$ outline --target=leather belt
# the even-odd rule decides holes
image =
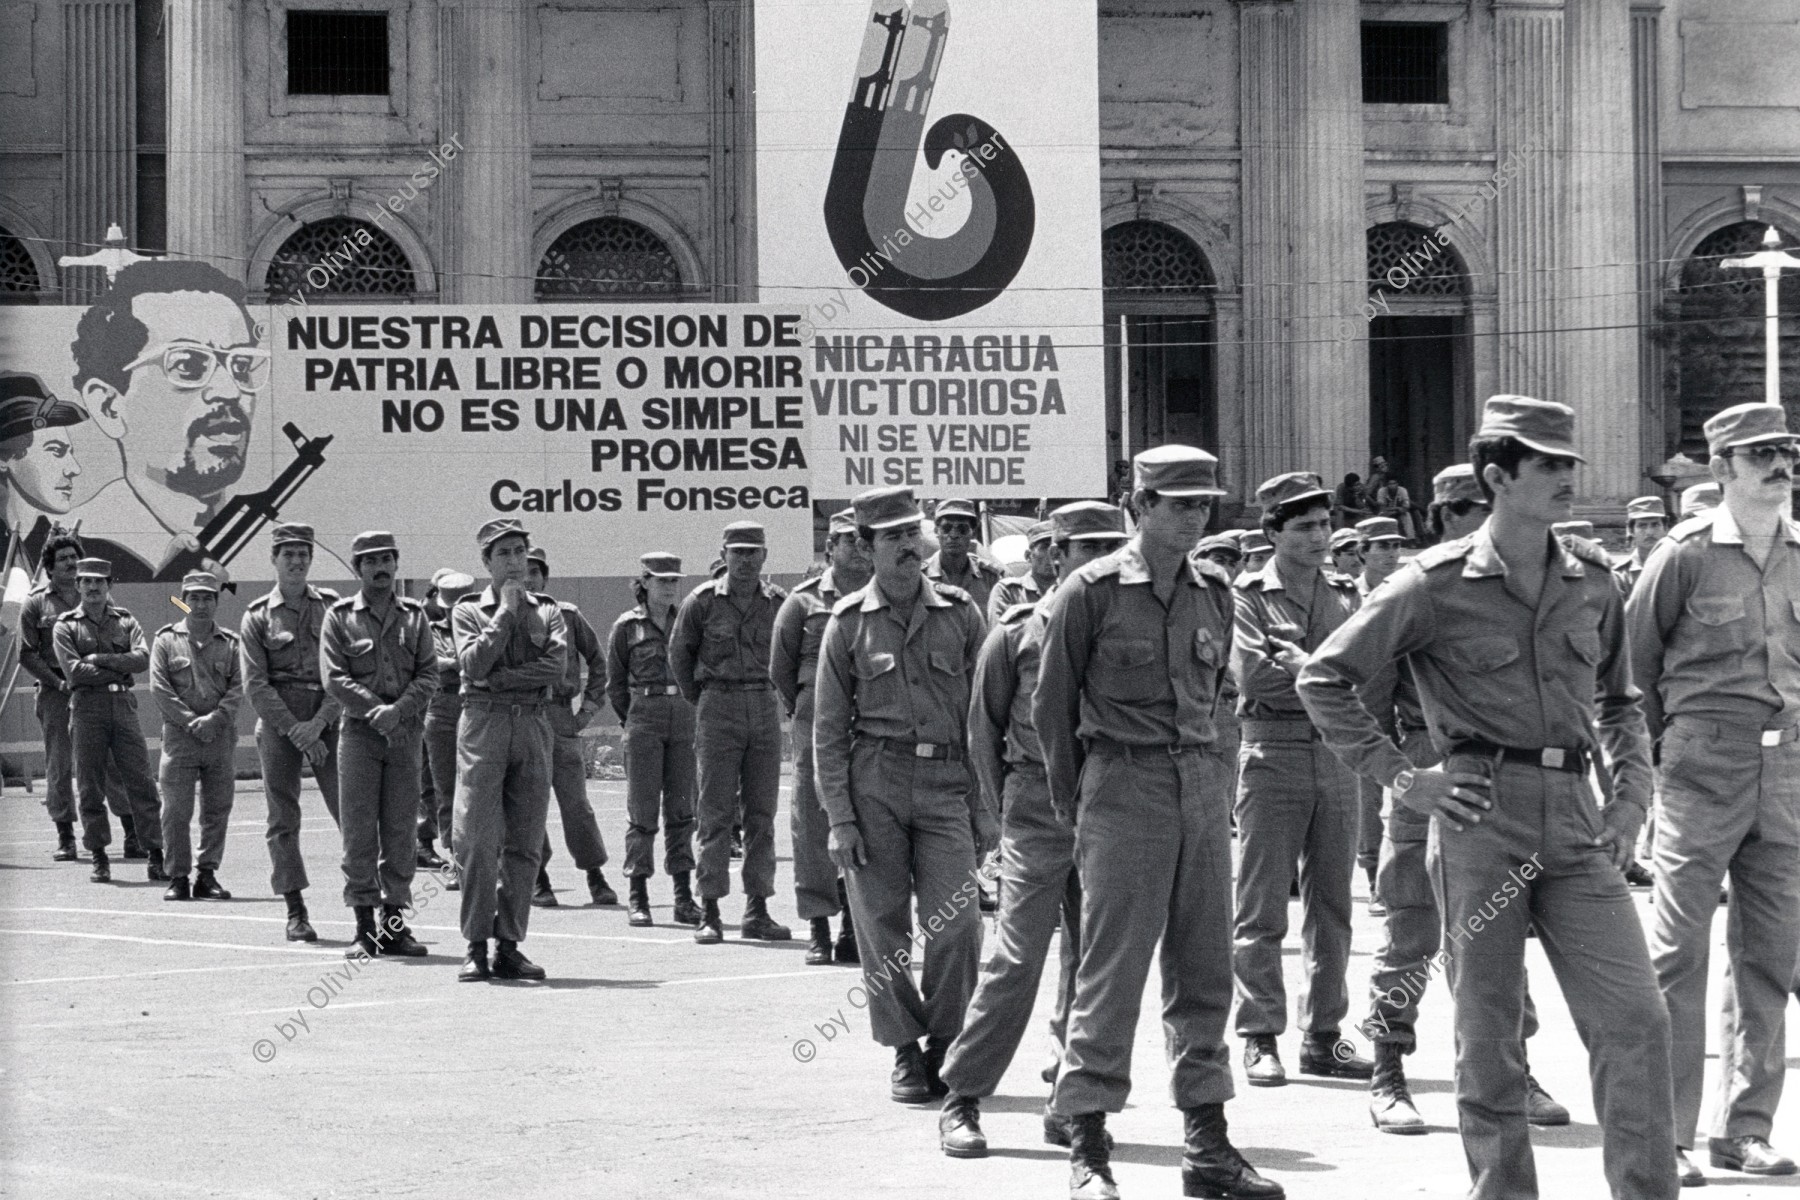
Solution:
[[[910,739],[889,738],[857,733],[857,739],[877,746],[886,752],[924,759],[947,761],[961,761],[963,757],[961,748],[951,744],[922,742]]]
[[[533,715],[547,712],[551,706],[545,702],[507,702],[480,696],[469,695],[463,697],[464,708],[477,708],[492,711],[510,711],[512,715]]]
[[[1505,747],[1481,741],[1467,740],[1453,743],[1450,754],[1469,754],[1492,757],[1547,769],[1579,774],[1586,774],[1590,765],[1590,754],[1586,749],[1553,747],[1540,749]]]
[[[131,685],[125,684],[109,683],[111,684],[78,686],[73,689],[74,692],[105,693],[129,693],[132,689]]]
[[[673,684],[659,684],[657,685],[631,685],[629,689],[631,694],[641,696],[667,696],[680,694],[680,686]]]
[[[324,689],[321,683],[293,680],[284,680],[278,681],[272,680],[271,685],[277,688],[288,688],[318,693],[322,693]]]
[[[770,681],[766,680],[753,681],[737,680],[708,680],[701,685],[703,689],[710,690],[732,692],[743,692],[769,690],[772,686]]]
[[[1240,725],[1243,741],[1295,742],[1310,742],[1320,740],[1320,733],[1310,719],[1302,718],[1242,718]]]
[[[1679,716],[1670,719],[1670,723],[1715,739],[1745,744],[1758,745],[1764,748],[1774,748],[1800,740],[1800,723],[1781,728],[1758,730],[1749,727],[1728,725],[1706,720]]]
[[[1134,745],[1103,738],[1088,739],[1087,748],[1090,753],[1101,752],[1124,758],[1162,759],[1175,757],[1185,753],[1202,753],[1209,747],[1201,744],[1164,744]]]

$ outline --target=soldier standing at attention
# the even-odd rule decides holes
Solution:
[[[566,845],[578,869],[583,871],[592,903],[601,906],[617,905],[619,899],[601,872],[608,856],[586,789],[586,756],[580,733],[600,713],[606,690],[606,653],[593,629],[573,602],[558,601],[568,639],[567,663],[562,679],[553,687],[550,717],[554,738],[552,775],[553,791],[560,812]],[[543,842],[533,903],[547,908],[557,903],[546,868],[553,852],[547,832]],[[550,575],[545,550],[534,546],[528,553],[527,587],[534,593],[544,593]]]
[[[213,622],[219,599],[219,579],[208,571],[188,572],[182,581],[182,598],[188,609],[186,617],[159,630],[151,648],[150,687],[162,715],[160,779],[165,867],[172,879],[164,900],[231,899],[214,875],[221,863],[233,800],[237,712],[243,693],[238,637]],[[200,791],[201,841],[197,875],[190,890],[189,873],[194,864],[190,835],[197,786]]]
[[[1616,563],[1614,571],[1624,594],[1629,597],[1642,573],[1651,553],[1668,531],[1668,514],[1661,497],[1652,496],[1635,498],[1627,506],[1626,527],[1631,546],[1630,552]]]
[[[1800,592],[1800,528],[1789,515],[1800,436],[1789,432],[1781,405],[1746,404],[1727,408],[1705,422],[1711,468],[1724,493],[1721,507],[1677,525],[1644,566],[1626,607],[1634,677],[1643,690],[1648,730],[1661,743],[1657,830],[1650,860],[1655,889],[1649,945],[1671,1022],[1676,1144],[1684,1184],[1703,1180],[1686,1155],[1694,1148],[1705,1062],[1708,959],[1720,883],[1731,877],[1726,1017],[1709,1149],[1712,1166],[1757,1175],[1792,1175],[1796,1163],[1772,1149],[1768,1140],[1785,1077],[1785,1015],[1800,938]]]
[[[1577,464],[1572,408],[1521,396],[1489,398],[1470,454],[1494,513],[1477,534],[1424,551],[1372,595],[1366,605],[1307,662],[1299,691],[1329,744],[1360,772],[1388,783],[1398,803],[1434,818],[1429,854],[1447,941],[1449,985],[1455,1001],[1457,1101],[1473,1200],[1532,1200],[1538,1193],[1529,1137],[1525,1062],[1521,1045],[1523,956],[1527,927],[1536,928],[1587,1048],[1609,1189],[1615,1200],[1673,1197],[1677,1185],[1667,1013],[1623,876],[1650,792],[1648,746],[1639,692],[1632,684],[1623,608],[1604,553],[1580,540],[1555,538],[1550,527],[1570,513]],[[1408,658],[1434,742],[1448,757],[1442,768],[1420,769],[1387,737],[1358,697],[1358,689],[1401,656]],[[1612,801],[1600,810],[1587,772],[1604,746],[1615,784]]]
[[[716,944],[724,938],[718,900],[730,892],[731,833],[740,798],[745,840],[742,879],[746,900],[739,936],[745,940],[788,941],[792,932],[771,918],[766,901],[774,892],[775,865],[774,830],[783,747],[778,704],[769,673],[773,623],[785,593],[760,575],[767,556],[765,529],[752,521],[726,526],[723,549],[725,573],[694,590],[681,606],[669,646],[671,669],[685,696],[695,705],[699,787],[699,882],[703,913],[694,937],[699,944]]]
[[[394,584],[400,556],[392,533],[370,530],[352,540],[351,564],[362,583],[357,595],[335,602],[326,613],[320,636],[320,660],[324,686],[341,707],[339,769],[340,825],[344,846],[345,904],[355,912],[356,934],[345,955],[420,957],[428,953],[405,926],[401,912],[411,905],[411,882],[416,869],[416,834],[423,716],[437,682],[435,651],[422,603],[397,594]],[[379,932],[373,911],[379,903],[383,910]]]
[[[272,866],[271,889],[285,898],[287,909],[286,940],[313,942],[317,940],[302,896],[309,882],[300,848],[302,760],[310,764],[330,817],[341,827],[338,784],[339,702],[324,692],[319,644],[325,613],[340,598],[336,592],[307,583],[315,544],[312,526],[288,522],[273,527],[271,556],[277,581],[271,592],[250,602],[239,628],[244,689],[257,716],[256,739],[267,808],[266,839]]]
[[[60,667],[71,688],[70,723],[76,793],[83,830],[83,843],[93,855],[92,881],[100,884],[112,880],[105,848],[112,838],[104,796],[108,761],[116,765],[140,841],[147,847],[147,879],[157,882],[169,882],[163,865],[160,806],[150,775],[147,746],[138,722],[132,676],[149,668],[149,654],[140,625],[129,612],[110,603],[111,562],[97,558],[79,559],[75,574],[81,604],[60,616],[53,627],[53,644]]]
[[[981,932],[976,859],[999,842],[999,820],[970,786],[965,747],[971,676],[985,631],[981,610],[961,588],[927,580],[922,571],[921,512],[907,487],[866,491],[853,502],[858,535],[870,547],[874,574],[869,584],[838,601],[824,633],[814,704],[814,762],[820,801],[830,820],[829,849],[833,863],[845,873],[875,1041],[896,1051],[890,1094],[898,1103],[924,1103],[945,1093],[938,1075],[947,1046],[961,1028],[978,969]],[[921,993],[911,974],[914,897],[926,935]]]
[[[1283,1197],[1283,1187],[1262,1177],[1229,1142],[1224,1103],[1235,1094],[1224,1040],[1231,999],[1231,926],[1230,765],[1219,756],[1214,716],[1234,634],[1232,588],[1223,570],[1191,553],[1219,495],[1216,457],[1193,447],[1166,444],[1135,456],[1132,503],[1139,527],[1126,548],[1074,572],[1053,594],[1032,714],[1044,755],[1051,802],[1060,818],[1074,826],[1077,869],[1083,891],[1079,966],[1062,1069],[1056,1081],[1051,1110],[1071,1123],[1071,1200],[1116,1200],[1104,1114],[1122,1110],[1131,1089],[1130,1062],[1151,957],[1160,958],[1172,1098],[1185,1117],[1184,1195],[1256,1200]]]
[[[957,586],[968,593],[982,613],[986,613],[993,589],[1001,582],[1001,572],[991,564],[971,553],[979,524],[979,515],[973,503],[965,499],[949,499],[939,504],[935,510],[934,525],[940,548],[924,565],[924,574],[929,581]]]
[[[423,731],[423,756],[435,806],[434,827],[451,859],[433,867],[422,852],[419,866],[441,871],[446,890],[459,890],[460,884],[454,859],[453,820],[457,772],[457,730],[462,709],[461,674],[450,618],[451,608],[475,584],[472,576],[450,568],[441,568],[434,572],[425,607],[432,635],[438,675],[438,687],[427,706]],[[422,850],[430,850],[430,843],[422,841]]]
[[[1251,1086],[1279,1086],[1287,1082],[1275,1041],[1288,1025],[1281,950],[1288,928],[1288,899],[1297,868],[1301,902],[1304,985],[1297,1003],[1303,1040],[1298,1069],[1308,1075],[1368,1079],[1373,1067],[1340,1041],[1341,1023],[1348,1010],[1347,970],[1351,939],[1351,869],[1356,859],[1360,808],[1358,780],[1324,744],[1295,691],[1294,680],[1307,656],[1348,619],[1361,603],[1356,582],[1323,571],[1330,536],[1331,494],[1312,472],[1294,472],[1267,480],[1257,491],[1264,531],[1275,545],[1274,557],[1264,568],[1237,581],[1231,664],[1240,695],[1242,766],[1236,805],[1240,853],[1233,962],[1239,1002],[1235,1029],[1245,1040],[1243,1068]]]
[[[985,609],[989,626],[997,625],[1005,613],[1018,605],[1036,603],[1056,585],[1057,571],[1053,547],[1053,525],[1049,520],[1032,523],[1027,532],[1028,554],[1028,569],[1023,575],[1002,577],[994,587]]]
[[[671,876],[675,901],[672,915],[677,924],[699,925],[703,916],[692,895],[695,765],[693,708],[682,695],[669,667],[668,636],[675,623],[683,574],[679,556],[653,552],[641,556],[642,575],[636,585],[637,606],[617,617],[608,637],[606,693],[625,730],[628,821],[625,870],[630,882],[628,905],[630,926],[652,925],[647,886],[654,869],[659,810],[664,830],[664,868]]]
[[[458,980],[468,982],[501,979],[543,980],[547,973],[518,949],[528,930],[531,895],[543,842],[552,783],[553,733],[548,712],[550,691],[564,680],[569,645],[562,613],[554,598],[527,590],[529,535],[515,518],[497,518],[482,525],[475,537],[491,582],[480,594],[464,597],[452,610],[452,625],[462,675],[463,707],[458,734],[458,787],[454,821],[456,858],[462,885],[460,925],[469,947]],[[498,941],[491,965],[486,942]]]
[[[1075,873],[1074,833],[1051,808],[1042,751],[1031,721],[1049,595],[1009,609],[989,632],[976,665],[970,714],[970,762],[989,809],[1001,812],[1000,875],[1003,884],[995,929],[998,945],[983,968],[962,1029],[947,1051],[942,1076],[948,1091],[939,1123],[940,1146],[950,1158],[986,1157],[988,1144],[979,1124],[979,1100],[995,1092],[1027,1029],[1053,932],[1062,924],[1062,975],[1050,1027],[1058,1051],[1064,1046],[1078,956],[1081,887]],[[1122,547],[1126,538],[1122,509],[1086,500],[1061,507],[1052,514],[1052,560],[1060,578]],[[1047,1143],[1069,1145],[1068,1122],[1047,1109],[1044,1124]]]
[[[857,534],[853,509],[843,510],[829,518],[827,552],[829,564],[824,572],[795,586],[776,615],[769,672],[791,715],[795,760],[790,813],[797,913],[811,925],[807,964],[858,963],[853,924],[842,881],[827,849],[830,826],[816,792],[812,738],[814,691],[820,647],[834,605],[846,595],[865,586],[873,573],[869,553]],[[845,913],[834,948],[829,917]]]

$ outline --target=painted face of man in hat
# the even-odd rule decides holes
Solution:
[[[74,480],[82,474],[68,426],[58,426],[21,434],[0,443],[0,474],[4,474],[12,490],[22,502],[42,512],[53,514],[67,513],[73,506]]]

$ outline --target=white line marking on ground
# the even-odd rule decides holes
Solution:
[[[306,948],[298,946],[252,945],[141,937],[48,929],[22,929],[0,928],[0,935],[62,937],[90,940],[119,941],[139,944],[278,953],[294,953],[323,957],[325,951],[336,952],[334,947]]]
[[[184,919],[209,921],[242,921],[269,924],[285,924],[285,917],[266,917],[246,914],[119,910],[99,908],[33,906],[13,909],[0,909],[0,912],[24,913],[29,912],[163,919]],[[540,931],[529,936],[537,938],[564,940],[614,941],[655,945],[679,945],[688,942],[689,938],[650,938],[619,935],[602,935]],[[460,927],[424,925],[416,922],[409,927],[416,931],[436,932],[460,934]],[[354,929],[354,922],[334,919],[311,920],[315,927],[340,927]]]
[[[310,967],[311,963],[295,961],[285,961],[276,963],[229,965],[186,968],[169,968],[136,972],[0,981],[0,986],[18,986],[112,981],[173,975],[253,971]]]

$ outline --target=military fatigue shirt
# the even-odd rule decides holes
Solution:
[[[696,588],[682,604],[669,640],[670,663],[675,679],[690,702],[696,702],[707,683],[743,683],[768,682],[773,624],[786,593],[771,583],[760,580],[746,601],[740,602],[729,594],[730,575],[723,575]]]
[[[1044,637],[1038,684],[1032,708],[1033,724],[1042,745],[1053,806],[1066,818],[1075,814],[1086,742],[1096,739],[1142,747],[1210,747],[1218,737],[1213,717],[1232,648],[1233,602],[1229,576],[1215,563],[1195,557],[1183,558],[1169,606],[1157,599],[1138,537],[1119,551],[1089,563],[1067,577],[1055,592]]]
[[[606,652],[595,631],[572,602],[558,601],[569,643],[563,677],[555,689],[554,698],[560,702],[572,701],[578,694],[582,697],[581,709],[599,711],[606,696]],[[586,672],[585,683],[582,674],[585,666]]]
[[[631,687],[665,687],[676,683],[669,665],[668,632],[652,620],[645,605],[640,604],[617,618],[610,632],[608,643],[606,689],[609,701],[622,722],[627,718],[632,699]],[[671,609],[669,617],[671,626],[675,618]]]
[[[1238,714],[1247,719],[1304,720],[1306,711],[1295,691],[1294,678],[1276,660],[1271,637],[1292,643],[1309,653],[1315,650],[1355,612],[1362,602],[1355,580],[1335,573],[1317,572],[1308,580],[1291,581],[1281,572],[1278,559],[1272,557],[1264,567],[1239,579],[1235,585],[1235,633],[1231,656],[1232,673],[1239,692]]]
[[[461,715],[461,666],[457,655],[449,609],[439,609],[436,616],[430,616],[432,609],[427,609],[437,670],[438,686],[428,703],[427,712],[435,718],[453,720]]]
[[[50,690],[67,690],[66,681],[56,655],[53,642],[53,627],[59,616],[79,606],[79,601],[67,604],[55,589],[46,583],[33,588],[22,605],[19,628],[20,666]]]
[[[1014,605],[990,630],[976,662],[969,716],[969,760],[990,810],[999,812],[1007,768],[1032,767],[1043,770],[1043,751],[1032,722],[1031,707],[1037,684],[1045,623],[1041,603]]]
[[[992,564],[973,553],[969,554],[966,567],[959,575],[951,576],[945,569],[941,550],[931,556],[924,565],[924,574],[928,580],[957,587],[968,593],[981,612],[986,613],[993,589],[1002,579],[1002,572]]]
[[[427,619],[420,601],[392,594],[386,613],[378,614],[360,590],[355,596],[337,601],[326,613],[320,636],[321,673],[328,694],[339,700],[346,718],[364,720],[372,708],[391,704],[399,710],[402,726],[420,721],[437,684],[436,657]]]
[[[278,586],[250,603],[241,622],[239,644],[244,689],[258,717],[284,736],[299,721],[279,695],[275,685],[296,685],[315,691],[324,691],[319,650],[320,635],[327,609],[341,599],[335,591],[307,585],[297,605],[286,602]],[[327,725],[335,725],[342,711],[338,700],[327,695],[316,714]]]
[[[1651,735],[1658,738],[1670,716],[1689,716],[1750,729],[1782,728],[1800,721],[1800,524],[1783,516],[1779,535],[1761,569],[1744,548],[1743,536],[1728,507],[1679,523],[1653,552],[1626,607],[1635,682],[1643,689],[1645,714]]]
[[[1623,608],[1604,553],[1581,539],[1565,542],[1546,534],[1549,561],[1541,594],[1534,605],[1519,596],[1485,526],[1470,536],[1427,549],[1405,565],[1309,659],[1299,678],[1299,693],[1327,745],[1357,773],[1387,786],[1412,764],[1364,706],[1356,691],[1397,658],[1407,656],[1434,745],[1442,753],[1466,739],[1523,749],[1604,747],[1614,779],[1616,798],[1644,806],[1650,797],[1649,760],[1640,693],[1632,683]]]
[[[131,613],[108,602],[97,621],[79,606],[61,615],[53,626],[53,642],[60,666],[73,691],[119,685],[129,687],[135,674],[145,671],[149,664],[149,653],[141,627]],[[98,656],[96,662],[81,662],[88,655]]]
[[[990,626],[997,624],[1014,606],[1022,604],[1034,604],[1043,598],[1045,591],[1030,571],[1021,575],[1004,577],[994,586],[986,606],[986,614]]]
[[[776,688],[781,694],[790,715],[804,722],[812,720],[813,692],[824,631],[836,603],[843,598],[833,571],[829,567],[822,575],[800,582],[790,593],[777,612],[772,637],[769,673]]]
[[[508,613],[501,604],[497,590],[491,585],[476,596],[466,596],[455,605],[451,617],[456,648],[462,671],[462,691],[465,699],[478,696],[509,704],[541,703],[564,678],[569,650],[566,627],[559,604],[549,595],[527,592],[516,613]]]
[[[193,720],[211,715],[219,735],[229,737],[235,744],[236,714],[244,694],[239,638],[215,622],[206,637],[196,642],[185,618],[159,629],[151,647],[150,688],[165,722],[184,731]]]
[[[876,581],[842,598],[835,607],[824,633],[814,699],[815,772],[819,799],[834,826],[855,820],[850,795],[850,767],[853,741],[857,735],[945,745],[964,750],[972,671],[985,633],[985,622],[970,596],[957,587],[925,581],[915,600],[909,621],[903,622]],[[981,801],[972,790],[969,799],[972,813]]]

